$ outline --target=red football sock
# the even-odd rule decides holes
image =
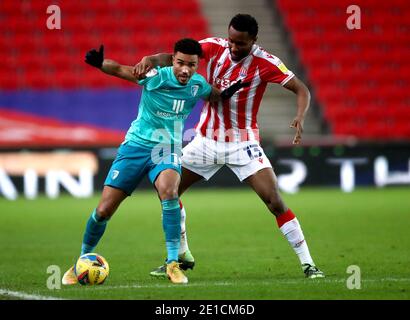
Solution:
[[[295,216],[291,210],[289,208],[286,212],[278,216],[276,216],[277,223],[279,228],[281,228],[283,224],[284,224],[294,219],[295,217]]]

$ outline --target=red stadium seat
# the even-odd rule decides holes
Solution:
[[[410,56],[410,33],[408,29],[408,22],[410,18],[410,2],[406,0],[394,0],[386,2],[376,2],[372,0],[360,0],[357,4],[361,6],[362,12],[366,16],[362,20],[362,30],[350,30],[346,28],[346,8],[353,3],[348,0],[328,1],[324,0],[294,1],[276,0],[277,7],[282,15],[300,59],[306,70],[307,75],[325,118],[336,135],[354,135],[360,138],[371,139],[409,137],[410,103],[409,80],[410,68],[410,60],[404,57]]]
[[[46,23],[46,9],[51,3],[45,0],[34,1],[0,1],[0,31],[2,35],[0,42],[0,59],[7,62],[7,66],[0,71],[0,82],[3,88],[44,88],[48,85],[52,88],[61,88],[123,86],[129,85],[92,75],[90,81],[85,81],[90,70],[84,63],[84,56],[87,50],[105,45],[107,56],[126,64],[134,64],[145,55],[163,51],[171,52],[175,41],[183,37],[202,38],[209,34],[206,19],[202,16],[198,1],[175,0],[171,3],[166,0],[152,0],[142,1],[126,0],[104,1],[92,0],[83,2],[79,1],[66,1],[59,3],[62,13],[61,30],[48,30]],[[22,76],[7,80],[7,73],[21,69]],[[43,77],[44,69],[54,70],[56,76],[52,79]],[[79,71],[83,73],[81,77],[77,76]]]

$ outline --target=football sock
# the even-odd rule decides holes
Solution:
[[[82,246],[81,251],[81,255],[92,252],[98,243],[104,233],[108,219],[103,218],[99,216],[95,210],[94,210],[87,222],[86,229],[84,234]]]
[[[163,229],[165,234],[165,238],[167,251],[167,263],[174,261],[178,262],[178,254],[180,243],[181,224],[180,223],[181,219],[180,208],[178,198],[174,199],[166,200],[161,201],[162,207],[162,217]]]
[[[179,254],[181,254],[188,250],[189,250],[186,232],[186,223],[185,225],[186,217],[186,212],[180,199],[179,202],[179,203],[181,211],[181,223],[180,221],[181,228],[180,243]]]
[[[286,212],[276,217],[278,226],[294,250],[302,264],[309,263],[307,264],[315,265],[312,259],[300,225],[297,219],[293,213],[289,208]]]

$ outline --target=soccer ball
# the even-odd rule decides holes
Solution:
[[[79,283],[85,285],[103,284],[108,276],[109,272],[109,267],[108,263],[105,258],[98,254],[94,253],[88,253],[80,256],[76,263],[74,267],[74,271]]]

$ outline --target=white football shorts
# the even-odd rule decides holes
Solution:
[[[231,169],[241,182],[242,181],[260,170],[264,168],[272,168],[271,164],[264,152],[258,141],[226,142],[221,142],[210,139],[197,134],[193,140],[183,148],[181,160],[183,167],[203,177],[208,180],[220,169],[225,165]]]

